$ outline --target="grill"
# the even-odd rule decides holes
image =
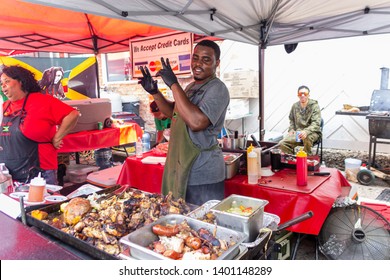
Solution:
[[[381,70],[381,82],[379,90],[374,90],[371,97],[370,106],[357,107],[360,109],[360,112],[349,112],[337,111],[336,114],[342,115],[346,115],[365,116],[368,121],[368,125],[370,137],[369,146],[369,156],[368,160],[369,166],[375,166],[376,144],[390,144],[390,141],[385,139],[390,139],[390,89],[388,89],[389,73],[389,69],[384,67]]]
[[[387,89],[388,85],[388,79],[389,73],[388,68],[381,68],[382,72],[381,85],[381,90],[374,90],[372,95],[369,109],[369,113],[366,115],[366,119],[368,119],[370,139],[369,144],[369,166],[375,166],[375,162],[376,146],[378,143],[385,144],[390,144],[390,142],[383,139],[390,139],[390,90]]]

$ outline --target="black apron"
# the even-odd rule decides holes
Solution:
[[[0,152],[0,162],[4,162],[8,168],[13,179],[15,181],[25,182],[29,174],[30,167],[39,167],[38,143],[25,137],[20,129],[20,126],[23,122],[27,112],[24,109],[26,103],[29,96],[29,93],[25,99],[21,110],[13,113],[9,115],[5,113],[2,120],[0,136],[0,146],[2,149]],[[9,105],[8,105],[5,111],[6,111]]]
[[[162,194],[166,195],[171,191],[174,198],[185,198],[188,180],[190,171],[195,160],[197,158],[201,151],[191,140],[187,130],[187,127],[184,121],[177,112],[172,119],[171,135],[169,143],[169,149],[164,169],[162,185]]]

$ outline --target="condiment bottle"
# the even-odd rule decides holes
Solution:
[[[252,150],[248,155],[247,169],[248,179],[248,183],[251,184],[257,184],[258,182],[258,176],[257,157],[258,159],[256,152]]]
[[[142,158],[143,156],[143,145],[141,137],[138,137],[138,139],[136,143],[136,157],[138,158]]]
[[[307,184],[308,173],[307,160],[307,154],[301,147],[301,150],[297,152],[296,157],[296,165],[297,181],[297,185],[300,186],[306,186]]]
[[[260,179],[262,175],[261,170],[262,166],[261,165],[261,158],[262,148],[260,147],[255,147],[253,151],[256,153],[257,157],[257,164],[258,174],[258,178]]]
[[[31,202],[43,202],[46,189],[46,180],[42,177],[40,172],[38,175],[38,177],[33,178],[30,182],[29,192],[28,197],[28,201]]]

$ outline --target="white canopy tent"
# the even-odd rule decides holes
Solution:
[[[29,0],[28,2],[102,16],[142,23],[209,36],[232,40],[259,46],[260,97],[259,106],[261,139],[263,139],[264,131],[264,120],[263,116],[264,106],[264,81],[263,77],[264,57],[264,49],[268,46],[284,44],[287,52],[293,51],[297,43],[309,41],[376,34],[390,33],[390,1],[378,0],[266,0],[154,0],[118,0],[114,1],[94,0],[85,0],[81,2],[77,0]]]

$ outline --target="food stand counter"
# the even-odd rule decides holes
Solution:
[[[271,176],[262,178],[265,184],[257,185],[252,185],[248,184],[246,175],[237,175],[230,179],[225,181],[225,197],[235,194],[258,198],[268,200],[269,204],[265,208],[266,212],[278,215],[281,219],[281,223],[288,221],[308,211],[313,211],[314,215],[311,219],[297,224],[287,229],[293,232],[318,235],[319,231],[335,201],[339,196],[348,196],[351,188],[351,186],[339,170],[332,168],[322,168],[318,171],[325,172],[329,172],[330,176],[309,176],[308,186],[303,188],[296,186],[296,179],[295,170],[289,169],[284,169]],[[161,184],[164,166],[160,164],[143,164],[141,160],[133,156],[127,158],[123,165],[117,184],[126,184],[144,191],[161,193]],[[144,153],[144,158],[148,156],[153,156],[152,152]]]
[[[338,169],[330,168],[321,168],[320,172],[329,172],[330,176],[309,176],[308,186],[303,188],[296,185],[296,175],[295,170],[289,169],[284,169],[276,173],[272,176],[264,177],[263,184],[261,184],[262,180],[259,180],[260,185],[254,185],[248,184],[247,176],[243,175],[237,175],[231,179],[225,181],[225,196],[236,194],[263,199],[269,201],[269,204],[265,207],[265,211],[278,215],[283,223],[296,217],[308,211],[312,211],[314,214],[313,218],[292,226],[288,230],[294,232],[308,234],[318,235],[324,222],[336,199],[340,196],[348,196],[349,192],[351,188],[349,183]]]

